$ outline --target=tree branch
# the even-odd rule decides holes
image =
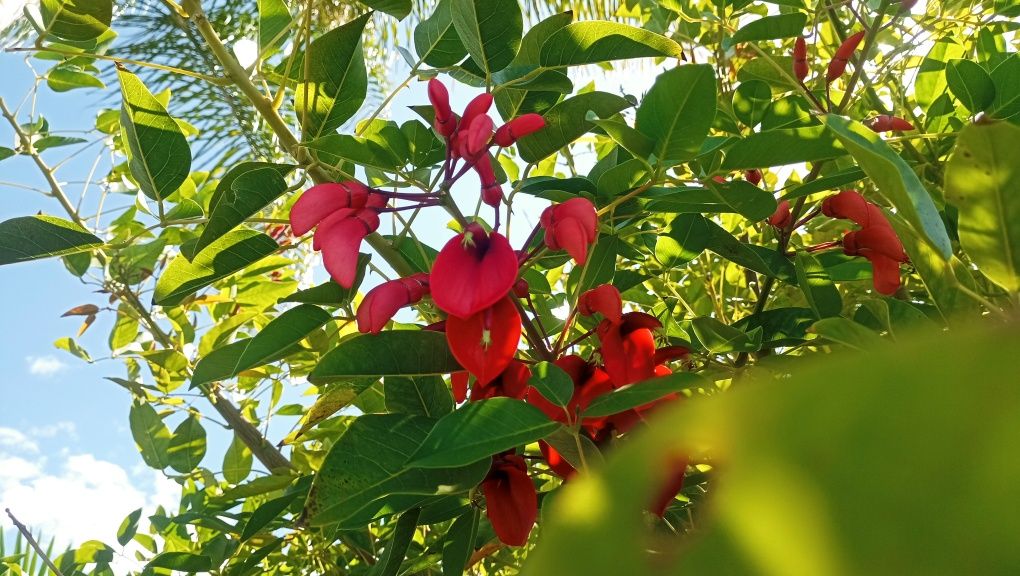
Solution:
[[[26,526],[19,521],[13,514],[9,508],[6,508],[5,511],[14,524],[17,529],[25,538],[29,544],[52,572],[57,576],[63,576],[61,572],[43,550]]]

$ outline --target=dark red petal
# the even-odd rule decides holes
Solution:
[[[690,352],[688,348],[681,346],[669,346],[657,349],[653,358],[653,362],[657,365],[674,360],[684,358],[688,356]]]
[[[495,232],[488,235],[478,224],[471,224],[466,231],[450,240],[437,256],[430,275],[430,286],[433,299],[438,307],[453,316],[465,318],[493,305],[508,293],[516,280],[518,265],[516,254],[505,237]],[[468,246],[464,241],[466,236],[471,237]]]
[[[526,544],[532,528],[537,518],[537,496],[534,486],[526,472],[510,466],[502,466],[481,484],[486,498],[486,514],[498,538],[505,544],[511,546],[522,546]]]
[[[576,219],[569,218],[558,222],[553,229],[547,231],[546,235],[548,239],[550,234],[555,238],[555,244],[564,250],[575,260],[578,265],[582,265],[585,263],[588,251],[589,242],[582,224]]]
[[[446,335],[453,355],[464,368],[476,377],[480,385],[485,386],[497,377],[507,368],[516,352],[520,340],[522,327],[519,313],[511,300],[507,298],[503,298],[490,308],[481,311],[465,319],[454,316],[448,317]]]
[[[465,401],[467,394],[468,383],[470,376],[468,372],[464,371],[460,372],[451,373],[451,383],[452,393],[456,403],[461,403]]]
[[[790,203],[786,200],[784,200],[779,203],[776,211],[769,217],[768,222],[773,226],[779,228],[784,228],[788,226],[792,217],[790,209]]]
[[[428,96],[435,112],[435,117],[437,122],[444,123],[452,118],[452,111],[449,102],[449,94],[444,84],[436,78],[431,78],[428,84]]]
[[[908,258],[898,237],[892,229],[883,226],[864,228],[856,232],[855,239],[857,252],[863,254],[866,250],[874,252],[899,262],[906,262]]]
[[[673,456],[666,459],[663,466],[656,468],[662,471],[660,475],[665,477],[660,479],[660,484],[649,510],[660,518],[682,488],[688,461],[686,457],[680,456]]]
[[[578,312],[583,315],[588,316],[598,312],[615,324],[621,323],[622,317],[622,299],[618,289],[610,284],[603,284],[582,294],[578,301]]]
[[[487,148],[493,133],[493,121],[486,115],[482,115],[474,118],[471,123],[467,128],[466,139],[466,156],[474,157]]]
[[[880,254],[870,254],[866,256],[871,263],[873,268],[873,285],[876,291],[884,295],[890,296],[896,293],[900,286],[900,274],[899,263],[895,260],[886,257]]]
[[[400,280],[381,283],[367,293],[357,309],[356,316],[359,332],[378,334],[386,324],[396,313],[399,309],[411,303],[411,295],[407,286]]]
[[[601,343],[601,351],[606,370],[616,387],[651,378],[654,374],[654,362],[655,344],[652,332],[646,328],[640,328],[625,334],[621,333],[624,325],[612,325],[605,328],[600,326],[599,334]]]
[[[464,128],[469,127],[474,119],[479,116],[487,113],[491,106],[493,101],[493,96],[489,93],[484,93],[477,96],[469,102],[469,104],[465,107],[460,126]]]

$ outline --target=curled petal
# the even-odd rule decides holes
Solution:
[[[915,129],[913,125],[908,121],[898,117],[887,115],[879,115],[867,123],[868,127],[878,133],[894,131],[907,131]]]
[[[467,128],[465,143],[465,156],[470,157],[474,157],[486,149],[492,137],[493,131],[493,121],[486,115],[481,115],[474,118],[471,123]]]
[[[377,334],[396,313],[402,307],[418,302],[427,292],[427,276],[419,274],[411,277],[385,282],[374,288],[367,293],[358,308],[356,315],[359,332]]]
[[[865,32],[861,31],[845,39],[837,49],[827,69],[826,81],[831,82],[840,77],[844,73],[849,60],[852,56],[865,36]]]
[[[506,397],[518,399],[523,399],[529,388],[528,383],[531,377],[531,371],[527,364],[513,358],[505,369],[497,378],[485,385],[478,384],[472,391],[472,401],[496,397]]]
[[[476,378],[480,386],[485,386],[498,377],[508,366],[516,353],[522,330],[521,319],[516,307],[510,299],[504,297],[493,306],[463,319],[452,315],[448,318],[446,335],[452,353],[459,363]]]
[[[760,183],[763,177],[762,172],[757,169],[752,169],[750,170],[746,170],[744,173],[745,180],[756,186]]]
[[[372,210],[363,209],[349,215],[337,213],[319,225],[313,243],[322,251],[324,265],[330,275],[337,283],[346,288],[352,288],[356,277],[359,248],[365,236],[376,229],[379,224],[378,215]]]
[[[460,404],[466,400],[467,396],[468,384],[470,376],[468,372],[464,371],[451,373],[451,383],[452,393],[456,403]]]
[[[622,299],[618,289],[610,284],[604,284],[583,293],[578,300],[578,312],[583,315],[588,316],[598,312],[615,324],[619,324],[622,320]]]
[[[435,117],[438,122],[445,122],[452,118],[452,111],[449,102],[449,96],[448,91],[443,83],[436,78],[432,78],[428,83],[428,96],[435,113]]]
[[[430,286],[433,299],[438,307],[454,317],[466,318],[493,305],[508,293],[516,280],[518,265],[516,254],[505,237],[495,232],[488,235],[480,225],[472,224],[461,234],[450,240],[437,256],[430,275]]]
[[[684,456],[676,455],[669,455],[657,470],[660,470],[660,485],[655,497],[650,506],[649,511],[660,517],[664,515],[665,511],[683,486],[688,459]]]
[[[489,93],[483,93],[472,99],[465,108],[460,125],[468,128],[476,117],[486,114],[490,108],[493,102],[493,96]]]
[[[899,264],[897,261],[879,254],[865,255],[872,264],[873,272],[873,285],[876,291],[884,295],[890,296],[896,293],[901,284]]]
[[[606,370],[616,388],[650,378],[654,375],[654,366],[655,342],[651,329],[644,327],[629,329],[626,321],[620,324],[613,324],[606,320],[599,326],[598,333],[601,344],[601,351]]]
[[[907,262],[908,258],[899,239],[893,230],[887,227],[869,227],[856,231],[848,232],[843,239],[844,252],[849,255],[866,255],[870,253],[877,253],[898,262]]]
[[[499,128],[496,132],[494,139],[495,143],[501,147],[507,147],[512,145],[520,138],[538,131],[545,126],[545,120],[540,114],[530,113],[518,117],[511,120]]]
[[[798,37],[795,42],[793,54],[793,69],[795,75],[799,81],[803,82],[809,72],[809,68],[807,60],[806,40],[802,37]]]
[[[347,208],[361,208],[365,206],[370,190],[365,186],[355,181],[346,182],[318,184],[305,191],[292,207],[290,214],[291,226],[295,235],[300,236],[305,234],[336,211]]]

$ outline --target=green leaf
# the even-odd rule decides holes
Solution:
[[[187,552],[163,552],[151,560],[145,567],[145,571],[150,572],[154,569],[159,568],[163,568],[186,573],[207,572],[212,569],[212,561],[208,556],[200,555]]]
[[[1016,118],[1020,113],[1020,55],[1014,53],[991,71],[991,75],[995,88],[995,98],[987,113],[995,118],[1016,122]]]
[[[449,388],[441,376],[425,376],[414,378],[388,376],[384,382],[385,403],[387,411],[395,413],[415,414],[437,419],[453,411],[454,402]]]
[[[442,576],[462,576],[468,561],[474,549],[480,514],[480,508],[472,506],[469,510],[457,518],[450,527],[442,541]]]
[[[789,192],[782,196],[782,200],[790,200],[811,195],[818,192],[841,189],[846,186],[857,182],[865,178],[866,174],[857,165],[849,168],[804,184],[797,185]]]
[[[42,0],[39,6],[42,14],[43,22],[46,32],[64,40],[77,41],[85,41],[92,40],[101,36],[109,29],[112,17],[113,0]]]
[[[654,251],[656,260],[665,267],[669,268],[685,264],[698,256],[705,249],[711,229],[708,225],[708,221],[698,213],[682,214],[673,219],[666,235],[661,235],[657,237]]]
[[[196,366],[190,386],[195,387],[211,382],[228,379],[245,370],[266,364],[286,356],[305,338],[332,318],[328,312],[309,304],[301,304],[283,313],[268,324],[252,338],[239,341],[215,350],[201,359]]]
[[[196,469],[206,453],[206,432],[197,416],[191,413],[174,431],[167,449],[167,461],[171,468],[184,475]]]
[[[191,294],[252,264],[268,256],[277,250],[278,246],[272,238],[257,231],[242,227],[227,233],[194,256],[191,262],[182,254],[174,258],[157,281],[152,303],[163,306],[173,306],[179,304]]]
[[[946,63],[946,81],[951,92],[973,114],[984,110],[992,104],[995,98],[996,89],[991,77],[979,64],[969,60],[955,59]]]
[[[540,64],[548,67],[594,64],[615,60],[663,56],[679,59],[683,56],[682,48],[675,41],[650,31],[619,23],[604,21],[584,21],[569,24],[555,32],[547,39],[541,49]]]
[[[75,223],[50,216],[39,215],[13,218],[0,223],[0,265],[22,262],[42,258],[61,256],[86,251],[103,245],[102,240]]]
[[[267,501],[253,511],[245,524],[240,536],[240,541],[245,542],[257,535],[271,523],[284,513],[293,501],[294,502],[301,493],[295,490],[273,499]]]
[[[776,278],[793,285],[797,284],[795,268],[789,260],[776,251],[772,249],[739,241],[731,234],[717,224],[700,216],[704,221],[703,226],[707,227],[709,231],[705,240],[705,247],[719,255],[739,265],[762,274]]]
[[[281,46],[290,34],[288,29],[292,24],[292,18],[285,0],[258,0],[258,13],[259,17],[258,30],[259,54],[263,55],[275,48]]]
[[[559,423],[552,421],[539,409],[517,399],[505,397],[496,397],[467,404],[439,420],[412,458],[409,466],[421,468],[437,468],[468,465],[503,451],[539,440],[559,427]]]
[[[129,148],[129,168],[132,176],[146,195],[155,200],[162,200],[177,190],[188,179],[192,158],[190,148],[180,127],[161,102],[156,99],[137,76],[124,70],[118,70],[122,94],[121,127]]]
[[[669,395],[694,388],[708,388],[711,384],[708,380],[698,374],[679,372],[638,382],[615,390],[592,401],[582,416],[586,418],[598,418],[608,416],[643,406]]]
[[[795,257],[796,268],[798,283],[809,305],[819,319],[831,316],[838,316],[842,310],[842,301],[839,293],[825,269],[811,253],[798,251]]]
[[[134,440],[146,465],[161,470],[169,465],[168,451],[171,439],[171,432],[151,405],[144,402],[137,402],[132,404],[129,415],[129,426]]]
[[[825,116],[825,124],[838,138],[877,187],[882,196],[889,201],[914,229],[946,259],[952,254],[952,248],[945,227],[930,195],[912,169],[880,136],[861,124],[840,116],[830,115]]]
[[[574,385],[569,375],[552,362],[542,361],[532,367],[532,375],[529,381],[529,385],[535,388],[547,401],[565,408],[574,394]]]
[[[506,67],[515,57],[520,46],[523,32],[523,16],[517,0],[452,0],[452,20],[457,33],[472,60],[486,77]]]
[[[361,166],[380,169],[386,171],[392,171],[404,164],[391,153],[375,141],[343,134],[329,134],[306,144],[315,154],[318,161],[339,169],[347,161]]]
[[[517,143],[521,157],[524,161],[532,163],[539,161],[563,148],[592,129],[594,125],[586,120],[587,113],[592,110],[599,118],[607,118],[631,106],[629,101],[619,96],[609,93],[595,91],[576,95],[557,104],[543,114],[546,124],[544,129],[519,139]]]
[[[728,149],[721,168],[728,171],[788,165],[834,158],[845,155],[848,151],[822,126],[808,127],[765,131],[751,134],[739,140]]]
[[[411,0],[358,0],[372,9],[386,13],[394,17],[399,20],[402,20],[410,14],[412,8],[412,4]]]
[[[604,464],[604,458],[601,451],[587,435],[579,432],[573,432],[565,427],[561,427],[552,433],[545,437],[544,441],[554,449],[576,470],[581,470],[597,468]]]
[[[283,178],[296,167],[292,165],[280,165],[258,162],[246,162],[233,167],[218,184],[210,203],[210,211],[209,220],[192,251],[197,253],[260,211],[282,195],[287,190],[287,183]]]
[[[421,508],[414,508],[400,515],[393,529],[391,538],[385,547],[384,552],[377,565],[373,567],[372,576],[396,576],[399,570],[416,532],[417,523],[421,513]]]
[[[69,68],[61,67],[55,67],[46,74],[47,84],[52,91],[59,92],[64,92],[79,88],[105,88],[105,84],[93,75],[85,72]]]
[[[423,20],[415,27],[413,36],[415,49],[420,59],[430,66],[439,68],[452,66],[458,63],[467,55],[467,51],[456,30],[453,23],[453,0],[440,0],[436,5],[432,14],[427,18]]]
[[[53,345],[57,348],[66,351],[76,357],[90,363],[94,362],[87,351],[75,342],[75,340],[69,337],[63,337],[54,341]]]
[[[291,79],[298,81],[294,89],[295,99],[295,111],[302,124],[302,140],[310,141],[333,132],[356,113],[366,98],[368,82],[361,39],[363,31],[372,14],[368,13],[324,34],[312,42],[307,53],[298,54],[291,68]],[[306,57],[308,61],[307,78],[304,70]]]
[[[322,357],[309,376],[309,380],[316,384],[346,378],[394,376],[421,376],[443,374],[463,370],[450,353],[445,334],[439,332],[416,330],[390,330],[376,335],[366,334],[358,335],[346,340]]]
[[[365,269],[369,260],[369,256],[362,253],[359,257],[358,272],[354,285],[349,289],[343,287],[332,280],[328,280],[322,284],[296,292],[280,300],[281,303],[293,302],[340,307],[348,306],[353,300],[363,279]]]
[[[773,214],[777,207],[777,203],[773,195],[744,180],[733,180],[723,183],[709,181],[707,185],[709,190],[727,210],[723,211],[738,213],[753,222],[761,221]]]
[[[830,341],[863,351],[867,351],[882,346],[885,342],[877,333],[851,320],[840,317],[831,317],[822,319],[814,323],[809,330]]]
[[[316,401],[305,413],[301,419],[299,428],[284,439],[283,444],[293,444],[308,431],[337,412],[353,403],[359,395],[377,382],[376,378],[365,378],[331,385],[317,397]]]
[[[487,459],[473,462],[469,465],[455,468],[421,469],[407,466],[409,459],[419,448],[435,424],[434,420],[420,416],[399,414],[370,414],[356,418],[328,452],[316,477],[306,505],[311,526],[320,526],[339,522],[343,527],[348,519],[374,511],[385,497],[404,495],[425,496],[463,492],[477,485],[489,470],[490,463]]]
[[[33,144],[33,146],[38,153],[48,149],[58,147],[78,144],[86,142],[86,140],[82,138],[53,135],[48,135],[36,140]]]
[[[740,84],[733,93],[732,106],[734,116],[746,126],[753,127],[759,124],[772,104],[772,91],[767,83],[759,80],[751,80]]]
[[[588,255],[585,265],[580,271],[580,276],[576,293],[580,294],[598,285],[611,282],[615,273],[617,256],[622,243],[618,236],[612,235],[601,235]]]
[[[602,129],[607,135],[628,152],[635,156],[635,158],[646,159],[653,153],[656,142],[636,129],[632,128],[623,121],[614,119],[600,120],[590,111],[585,119]],[[642,162],[643,166],[647,164]]]
[[[251,451],[238,436],[234,434],[230,444],[224,455],[222,469],[224,480],[232,484],[239,484],[245,480],[251,472],[253,461],[253,456]]]
[[[662,166],[673,166],[697,156],[716,115],[716,83],[712,65],[686,64],[660,74],[637,110],[636,129],[656,141],[654,152]]]
[[[723,46],[727,48],[739,43],[753,41],[770,40],[794,37],[802,35],[808,16],[802,12],[766,16],[750,22],[743,26],[730,38],[723,41]]]
[[[747,332],[721,322],[714,318],[705,316],[692,319],[691,326],[700,343],[712,354],[720,354],[736,352],[753,352],[761,349],[762,331],[758,329]]]
[[[14,156],[18,153],[15,150],[5,147],[0,146],[0,161]]]
[[[955,149],[947,165],[945,176],[945,198],[959,210],[958,231],[962,247],[984,275],[1003,288],[1014,293],[1020,291],[1020,167],[1015,157],[1020,148],[1020,127],[1006,122],[993,122],[968,125],[959,133]]]
[[[120,525],[117,532],[117,541],[122,546],[126,546],[134,537],[137,532],[139,520],[142,512],[141,507],[127,515]]]

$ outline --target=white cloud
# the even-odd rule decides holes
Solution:
[[[37,376],[46,377],[52,376],[62,371],[67,368],[67,364],[60,359],[52,355],[44,356],[28,356],[26,359],[29,365],[29,373]]]
[[[68,421],[60,421],[53,424],[29,428],[29,435],[36,438],[52,438],[59,435],[73,440],[77,440],[76,426],[74,422]]]
[[[39,450],[38,445],[26,435],[18,430],[6,427],[0,427],[0,456],[3,456],[5,452],[26,453],[37,453]]]

